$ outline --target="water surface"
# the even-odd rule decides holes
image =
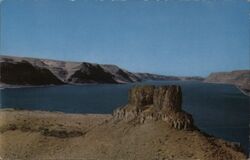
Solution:
[[[235,87],[231,85],[216,84],[212,84],[189,81],[153,81],[151,82],[143,82],[143,84],[152,84],[159,85],[176,84],[181,85],[183,93],[183,109],[192,114],[196,125],[204,131],[217,137],[232,141],[241,143],[246,152],[248,150],[249,142],[249,115],[250,98],[244,95]],[[94,85],[70,85],[56,86],[6,89],[0,90],[0,108],[15,108],[36,110],[57,111],[72,113],[112,113],[112,110],[127,103],[128,95],[128,91],[134,84],[98,84]]]

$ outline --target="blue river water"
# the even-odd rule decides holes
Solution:
[[[0,108],[13,108],[35,110],[58,111],[70,113],[112,113],[113,109],[126,104],[128,97],[128,91],[132,86],[144,84],[165,85],[176,84],[182,86],[183,98],[183,109],[192,114],[196,125],[202,130],[211,135],[227,140],[240,143],[246,152],[249,152],[249,131],[250,101],[250,97],[243,94],[234,86],[221,84],[211,84],[192,81],[148,81],[148,82],[128,84],[108,84],[74,85],[50,86],[42,87],[14,88],[4,89],[0,90]]]

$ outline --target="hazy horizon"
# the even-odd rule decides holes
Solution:
[[[1,26],[0,45],[0,53],[9,56],[40,58],[67,61],[89,62],[103,64],[113,64],[133,72],[144,72],[167,75],[182,76],[206,76],[212,72],[217,72],[250,69],[249,36],[249,1],[228,0],[216,1],[211,0],[193,1],[180,0],[167,2],[163,0],[116,1],[106,0],[102,1],[64,0],[21,0],[19,1],[3,0],[0,5]]]

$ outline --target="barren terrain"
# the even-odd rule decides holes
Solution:
[[[0,110],[1,123],[0,128],[1,132],[0,137],[0,156],[4,159],[21,159],[25,160],[44,159],[70,159],[89,160],[93,159],[112,160],[130,160],[141,159],[150,160],[154,159],[179,160],[183,159],[188,160],[198,159],[207,160],[215,159],[222,160],[237,160],[246,159],[245,155],[240,151],[238,147],[222,140],[218,140],[212,137],[207,137],[198,131],[193,131],[177,130],[168,126],[162,121],[153,121],[138,125],[132,122],[128,123],[123,121],[114,123],[111,119],[111,115],[87,115],[55,113],[36,111],[28,111]]]

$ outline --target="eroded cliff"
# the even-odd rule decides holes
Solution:
[[[0,87],[5,87],[9,85],[39,85],[62,84],[75,84],[98,83],[125,83],[138,82],[146,80],[179,80],[183,79],[173,76],[168,76],[146,73],[136,73],[128,71],[119,67],[115,65],[104,64],[100,64],[84,62],[77,62],[63,61],[43,59],[20,57],[4,56],[0,56]]]
[[[138,86],[131,89],[129,93],[129,101],[127,105],[121,108],[116,109],[113,114],[115,120],[122,120],[129,121],[133,120],[139,123],[143,123],[150,120],[160,120],[164,121],[169,125],[177,129],[193,129],[193,120],[191,115],[183,111],[181,107],[182,103],[182,94],[180,86],[163,86],[159,87],[151,86]]]

